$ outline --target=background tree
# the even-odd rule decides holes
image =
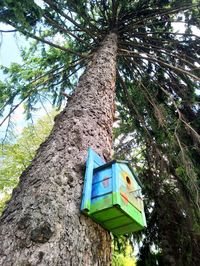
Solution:
[[[39,119],[35,125],[30,124],[23,129],[22,133],[18,136],[13,135],[11,132],[9,138],[6,143],[2,144],[0,152],[0,159],[1,157],[0,166],[0,194],[4,194],[4,198],[2,198],[1,211],[3,209],[5,202],[9,199],[9,195],[14,187],[19,183],[19,177],[22,173],[30,164],[34,157],[35,157],[36,151],[41,143],[45,141],[51,130],[53,126],[53,118],[57,112],[53,111],[44,117]],[[15,132],[15,127],[13,129]]]
[[[1,21],[9,24],[26,36],[37,41],[29,51],[23,54],[25,65],[21,66],[15,64],[9,69],[3,68],[9,76],[6,84],[1,84],[1,105],[2,111],[9,103],[10,111],[3,121],[10,116],[20,103],[25,102],[28,113],[42,97],[52,97],[59,106],[65,96],[69,97],[68,113],[65,118],[66,110],[61,114],[49,141],[62,135],[56,145],[55,160],[62,154],[59,150],[61,146],[74,149],[78,147],[72,143],[68,144],[66,131],[59,130],[67,119],[69,124],[74,125],[73,117],[81,117],[82,126],[86,126],[84,113],[78,116],[74,112],[80,104],[87,110],[92,106],[97,111],[88,110],[96,122],[99,117],[103,132],[107,126],[108,141],[100,150],[103,141],[91,129],[88,121],[91,136],[87,140],[88,144],[99,141],[94,148],[108,160],[111,149],[111,117],[113,113],[112,100],[110,106],[103,104],[100,96],[102,87],[107,87],[107,93],[114,84],[115,76],[114,72],[116,41],[114,36],[117,36],[117,70],[116,89],[121,125],[120,132],[129,137],[123,141],[124,145],[117,149],[117,156],[133,155],[133,147],[141,147],[141,160],[138,165],[137,156],[133,160],[144,184],[145,196],[148,200],[146,205],[147,209],[148,227],[143,237],[143,246],[140,252],[140,257],[147,266],[147,259],[151,254],[151,248],[153,244],[162,251],[162,264],[167,265],[199,265],[199,259],[199,112],[199,97],[197,92],[199,84],[199,37],[193,32],[199,25],[199,1],[112,1],[43,1],[41,6],[32,1],[17,2],[8,0],[2,2]],[[76,207],[68,221],[75,220],[76,227],[82,230],[82,238],[90,242],[94,249],[90,254],[87,263],[109,264],[109,248],[105,259],[101,253],[99,262],[91,260],[91,256],[96,253],[99,247],[92,236],[95,229],[100,232],[102,245],[103,238],[107,238],[107,247],[109,239],[105,232],[85,218],[80,218],[77,214],[81,191],[77,182],[70,187],[76,187],[76,192],[73,197]],[[81,69],[85,70],[87,65],[86,79],[82,78],[77,92],[70,99],[75,82],[73,76]],[[34,249],[33,238],[27,243],[33,253],[29,263],[40,249]],[[70,263],[86,264],[87,258],[81,259],[83,250],[79,249],[78,260]],[[107,67],[112,85],[102,76],[105,72],[103,66]],[[75,134],[78,143],[86,133],[78,130]],[[81,164],[74,162],[72,158],[73,172],[80,168]],[[103,112],[110,110],[109,121],[103,118]],[[68,249],[67,254],[72,260],[74,247]],[[88,101],[88,92],[84,88],[94,86]],[[70,200],[66,191],[64,203],[70,206]],[[54,262],[67,261],[62,252],[61,259],[55,258]],[[78,148],[84,156],[86,152],[85,144]],[[184,25],[183,32],[177,32],[176,25]],[[52,232],[49,225],[44,229],[55,235],[57,230]],[[40,151],[35,161],[41,162],[42,156]],[[85,234],[83,226],[93,225]],[[43,263],[51,261],[51,255],[45,257]],[[99,50],[104,39],[108,45]],[[55,164],[56,178],[61,175]],[[94,64],[99,77],[94,78]],[[81,169],[75,178],[68,178],[74,180],[81,176]],[[113,99],[113,93],[104,101],[108,105],[109,97]],[[82,226],[76,223],[81,219]],[[66,229],[69,223],[61,226]],[[61,220],[66,221],[63,213]],[[36,228],[41,231],[45,226]],[[57,214],[50,205],[53,214]],[[101,56],[102,62],[96,59]],[[108,67],[108,59],[112,63]],[[74,111],[69,112],[72,105]],[[14,81],[15,88],[11,87]],[[47,243],[51,242],[49,237]],[[98,80],[98,85],[94,80]]]
[[[112,249],[113,253],[112,260],[112,266],[134,266],[136,265],[136,261],[134,256],[133,255],[133,248],[130,244],[128,239],[125,237],[121,237],[117,238],[114,238],[113,241]]]

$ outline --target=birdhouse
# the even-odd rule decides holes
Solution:
[[[142,197],[141,192],[141,183],[129,165],[127,161],[114,160],[107,163],[89,147],[88,154],[83,191],[81,210],[83,212],[89,216],[103,227],[116,235],[121,235],[141,230],[146,226],[146,222]]]

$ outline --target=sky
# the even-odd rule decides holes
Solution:
[[[20,47],[22,39],[20,37],[20,41],[19,41],[14,33],[2,33],[0,37],[0,42],[1,46],[0,47],[0,65],[4,66],[9,67],[12,62],[14,62],[21,63],[22,61],[20,55]],[[23,106],[20,106],[16,111],[14,115],[13,116],[13,121],[15,121],[17,125],[15,130],[17,134],[21,132],[23,127],[24,127],[25,123],[24,124]],[[0,138],[3,138],[7,125],[6,121],[3,126],[0,129]],[[0,29],[3,30],[11,30],[12,28],[2,23],[0,23]],[[1,71],[0,74],[0,78],[3,82],[4,76]],[[8,110],[8,109],[4,112],[5,115]],[[0,118],[1,122],[2,118]]]
[[[3,33],[0,37],[0,65],[4,66],[9,67],[11,63],[15,62],[16,63],[22,63],[22,60],[20,54],[20,47],[26,47],[27,45],[27,40],[21,36],[17,35],[14,33]],[[12,122],[13,120],[15,126],[14,129],[14,134],[17,136],[21,133],[23,129],[27,124],[25,117],[23,105],[20,105],[16,110],[13,115],[12,118]],[[46,111],[41,107],[40,111],[33,113],[33,117],[35,123],[39,117],[46,115]],[[7,127],[7,123],[5,122],[3,126],[0,127],[0,139],[4,138],[5,132]],[[3,30],[10,30],[13,28],[2,23],[0,23],[0,29]],[[45,106],[49,113],[50,110],[51,112],[51,105],[49,104],[45,104]],[[1,71],[0,74],[0,80],[4,80],[4,76]],[[5,116],[9,109],[7,108],[4,113]],[[0,122],[1,122],[3,118],[1,116],[0,118]]]
[[[19,46],[21,42],[21,38],[20,37],[20,41],[16,38],[14,33],[5,33],[0,36],[1,45],[0,50],[0,65],[9,66],[11,62],[16,62],[20,63],[21,61]],[[0,24],[0,29],[4,28],[4,29],[8,27],[3,26],[1,22]]]

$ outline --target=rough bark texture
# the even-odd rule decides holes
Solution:
[[[112,147],[112,128],[114,108],[114,97],[116,56],[117,48],[117,34],[111,33],[107,37],[93,58],[86,72],[82,77],[76,90],[63,112],[56,118],[54,127],[47,141],[41,145],[36,156],[31,165],[21,176],[19,186],[13,191],[13,196],[1,218],[0,235],[0,265],[15,265],[19,266],[42,265],[85,265],[89,266],[102,265],[110,266],[111,256],[111,241],[110,234],[89,218],[80,213],[80,206],[82,190],[84,166],[88,147],[90,146],[104,158],[109,159]]]

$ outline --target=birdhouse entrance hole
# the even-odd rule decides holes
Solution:
[[[131,181],[129,177],[127,176],[126,175],[126,180],[129,186],[130,184],[131,186]]]

